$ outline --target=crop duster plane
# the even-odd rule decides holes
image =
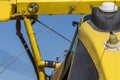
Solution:
[[[120,80],[120,7],[119,9],[120,4],[120,0],[0,0],[0,20],[1,22],[5,22],[11,20],[16,20],[16,30],[17,34],[21,41],[34,67],[36,74],[38,80],[48,80],[46,79],[55,80]],[[77,30],[76,30],[72,41],[69,49],[66,56],[65,60],[61,63],[54,61],[43,60],[40,54],[41,54],[38,48],[31,22],[30,20],[33,20],[32,24],[33,23],[39,20],[37,20],[38,15],[42,14],[85,14],[80,20],[79,22],[75,22],[72,24],[77,25]],[[21,26],[20,21],[24,21],[25,26],[26,30],[29,40],[31,46],[32,52],[30,50],[27,45],[25,40],[21,33]],[[45,67],[52,68],[54,68],[54,71],[52,75],[48,78],[47,77],[44,70]]]

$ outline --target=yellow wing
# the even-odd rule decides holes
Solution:
[[[0,0],[0,12],[1,10],[0,17],[0,21],[6,21],[11,19],[12,17],[12,19],[17,16],[29,15],[33,15],[48,14],[80,14],[91,13],[90,5],[99,6],[103,3],[102,2],[108,1],[112,2],[115,0],[16,0],[18,1],[14,0]],[[32,13],[30,12],[33,7],[36,9],[39,9],[36,12]],[[116,0],[117,5],[120,6],[120,0]],[[31,6],[32,5],[34,6]]]

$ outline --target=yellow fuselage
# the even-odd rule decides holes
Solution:
[[[80,39],[86,48],[94,63],[96,67],[99,74],[99,80],[120,80],[120,75],[119,77],[120,71],[120,50],[110,50],[105,48],[105,44],[108,40],[110,35],[109,32],[104,32],[98,31],[92,28],[90,24],[89,25],[89,21],[85,21],[87,22],[83,22],[79,28],[78,31],[78,33],[79,41]],[[117,35],[117,36],[120,41],[120,32],[116,32],[115,35]]]

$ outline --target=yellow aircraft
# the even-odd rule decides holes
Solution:
[[[38,80],[47,80],[47,77],[44,70],[45,67],[54,68],[54,72],[53,73],[49,78],[51,80],[120,80],[120,75],[119,77],[120,71],[120,31],[120,7],[119,9],[120,4],[120,0],[0,0],[0,11],[0,21],[3,22],[10,20],[16,20],[16,26],[17,34],[23,44],[25,49],[29,56],[36,72],[36,73]],[[77,29],[74,36],[69,49],[66,56],[65,60],[61,63],[56,62],[52,61],[47,61],[43,60],[40,54],[35,37],[30,20],[33,20],[33,24],[35,21],[39,22],[37,19],[38,15],[42,15],[40,14],[86,14],[86,15],[82,17],[78,23],[76,22],[72,23],[75,25],[77,24]],[[30,44],[31,45],[32,53],[30,51],[20,31],[21,26],[20,25],[20,20],[23,20],[25,25]]]

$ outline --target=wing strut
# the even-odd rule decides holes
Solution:
[[[29,56],[29,60],[30,59],[35,71],[36,75],[37,75],[37,79],[39,79],[38,73],[37,72],[37,68],[36,68],[33,56],[25,40],[21,32],[21,24],[19,19],[17,20],[16,21],[16,34],[19,38],[23,45],[26,51],[28,56]]]

